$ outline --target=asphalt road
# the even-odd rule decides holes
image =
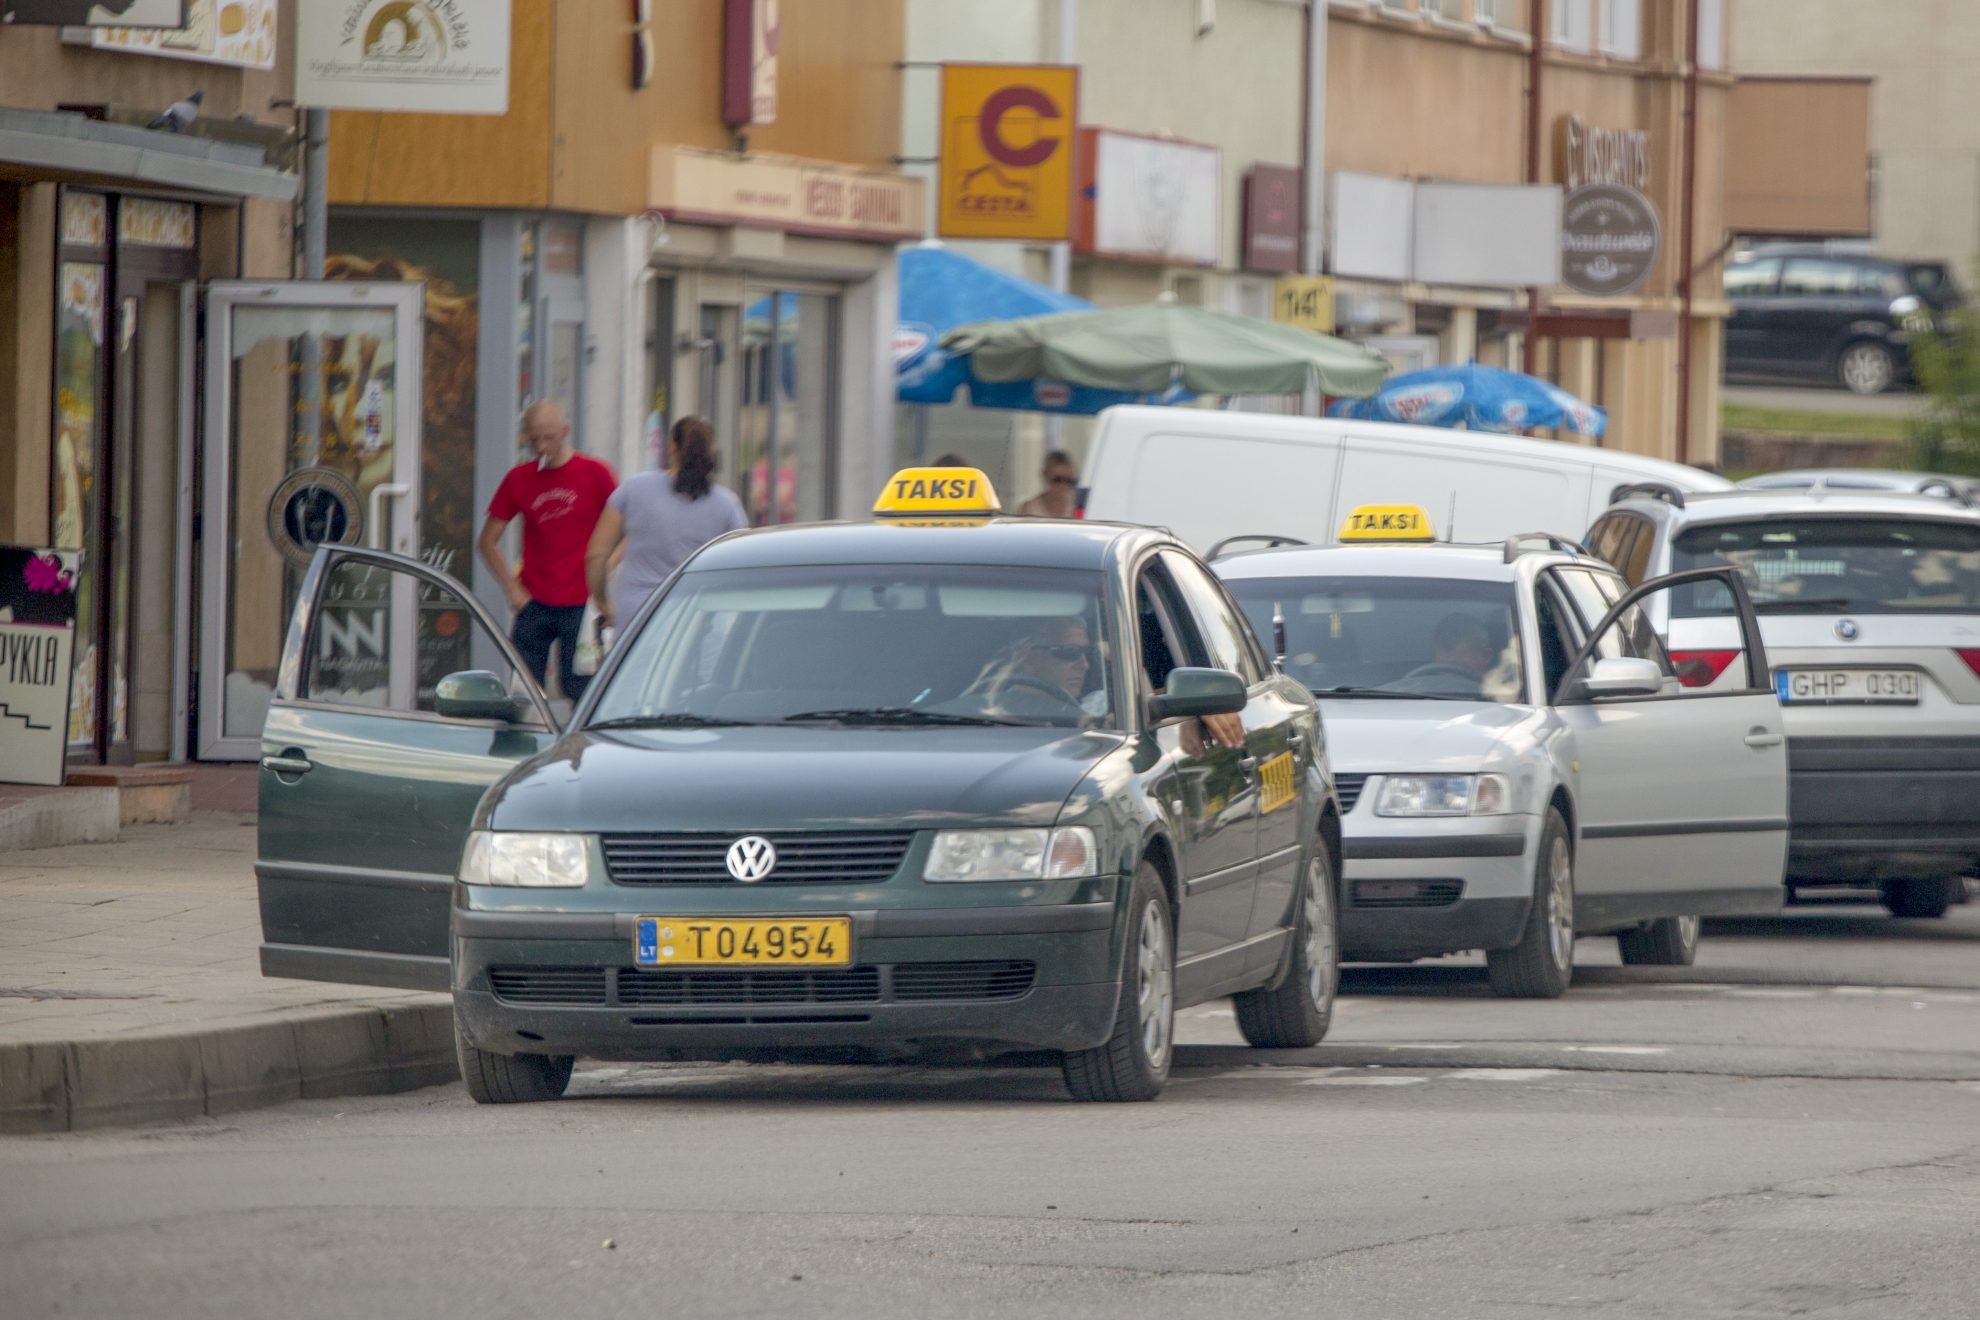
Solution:
[[[1172,1090],[1149,1106],[1074,1106],[1049,1070],[585,1067],[559,1105],[477,1109],[453,1086],[389,1098],[307,1102],[211,1122],[0,1142],[0,1313],[39,1316],[978,1316],[1685,1316],[1940,1317],[1971,1314],[1980,1265],[1980,904],[1937,922],[1892,922],[1868,906],[1825,906],[1709,929],[1699,967],[1658,973],[1616,968],[1610,941],[1585,941],[1575,990],[1556,1003],[1501,1003],[1466,961],[1354,972],[1328,1045],[1266,1058],[1240,1048],[1226,1007],[1191,1012]]]
[[[1898,417],[1911,416],[1923,407],[1923,395],[1911,390],[1890,391],[1877,396],[1861,396],[1839,387],[1773,382],[1743,378],[1738,383],[1726,382],[1722,392],[1722,402],[1759,407],[1847,414],[1873,414]]]

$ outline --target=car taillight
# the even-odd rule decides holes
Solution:
[[[1743,651],[1736,649],[1723,650],[1674,650],[1669,653],[1681,683],[1684,687],[1704,687],[1712,684]]]
[[[1955,648],[1955,652],[1959,657],[1977,677],[1980,677],[1980,649]]]

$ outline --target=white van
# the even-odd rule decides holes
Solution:
[[[1121,406],[1101,412],[1088,462],[1085,517],[1163,526],[1207,556],[1226,538],[1262,535],[1331,544],[1348,511],[1361,505],[1406,503],[1427,509],[1440,540],[1489,541],[1536,530],[1577,538],[1627,485],[1658,482],[1685,492],[1730,489],[1731,482],[1696,468],[1601,448],[1467,431],[1341,419],[1289,417],[1183,408]]]

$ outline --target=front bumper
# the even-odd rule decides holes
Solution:
[[[1980,738],[1790,737],[1788,745],[1790,828],[1788,871],[1790,882],[1800,885],[1848,885],[1919,876],[1959,873],[1980,855]]]
[[[1473,949],[1503,948],[1518,942],[1531,904],[1539,817],[1515,816],[1452,819],[1350,818],[1343,837],[1345,894],[1340,923],[1343,959],[1353,961],[1405,960]]]
[[[1089,1049],[1110,1035],[1118,994],[1118,952],[1115,904],[1097,902],[999,908],[853,911],[855,964],[844,969],[636,969],[633,959],[635,914],[453,911],[452,974],[456,1016],[468,1040],[490,1052],[568,1054],[612,1060],[817,1056],[892,1057],[956,1050]]]

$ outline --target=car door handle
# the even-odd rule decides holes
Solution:
[[[1754,728],[1745,736],[1744,741],[1749,748],[1760,750],[1780,745],[1784,742],[1784,735],[1761,728]]]
[[[1305,736],[1297,730],[1292,730],[1287,733],[1287,744],[1290,750],[1297,752],[1305,746]]]
[[[260,762],[261,766],[280,775],[299,775],[307,773],[313,768],[312,762],[299,753],[292,755],[273,755],[263,757]]]
[[[1238,763],[1241,768],[1248,773],[1256,773],[1261,762],[1256,755],[1246,754],[1238,757]]]

